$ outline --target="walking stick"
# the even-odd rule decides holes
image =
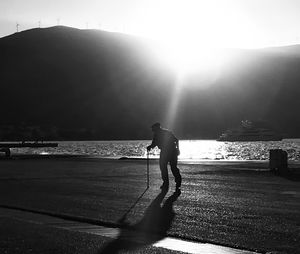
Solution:
[[[135,202],[125,213],[118,221],[120,224],[123,224],[125,221],[128,214],[136,205],[144,195],[147,191],[149,188],[149,152],[147,149],[147,187],[143,192],[137,199]]]
[[[147,190],[149,187],[149,152],[147,149]]]

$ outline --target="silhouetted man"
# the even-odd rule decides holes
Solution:
[[[177,166],[179,151],[179,144],[178,140],[171,131],[161,128],[160,123],[156,123],[152,125],[152,130],[154,134],[152,142],[147,148],[148,151],[157,146],[161,150],[159,162],[163,184],[160,188],[163,189],[168,189],[169,185],[169,181],[167,165],[170,163],[172,173],[175,179],[176,185],[176,189],[180,189],[182,178],[180,172]]]

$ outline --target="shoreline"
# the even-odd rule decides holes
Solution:
[[[287,151],[289,160],[292,162],[300,162],[300,140],[287,140],[279,142],[247,142],[219,143],[213,140],[181,140],[180,146],[181,150],[179,161],[184,162],[195,162],[214,161],[236,161],[240,162],[249,161],[263,161],[269,159],[271,149],[280,149]],[[145,148],[151,141],[137,140],[135,141],[69,141],[59,142],[58,148],[12,148],[10,153],[14,156],[22,155],[26,154],[57,155],[59,154],[63,156],[70,155],[87,156],[118,159],[121,157],[130,157],[136,159],[146,159],[147,156]],[[154,149],[150,154],[150,159],[158,159],[159,155],[159,149]]]
[[[26,160],[31,159],[89,159],[103,161],[107,160],[110,161],[122,161],[124,162],[129,161],[147,161],[147,157],[129,156],[109,156],[111,157],[105,156],[90,155],[78,154],[29,154],[25,153],[23,154],[12,154],[10,158],[0,154],[0,160],[18,160],[22,159]],[[269,160],[236,160],[216,159],[218,160],[210,159],[178,159],[178,164],[204,164],[215,165],[222,164],[220,165],[238,164],[249,165],[254,164],[258,164],[265,167],[269,167]],[[300,167],[300,161],[288,160],[288,165],[292,165],[293,167],[298,166]],[[154,162],[158,162],[160,157],[150,157],[148,161]]]

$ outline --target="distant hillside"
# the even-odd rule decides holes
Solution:
[[[52,134],[47,138],[74,139],[144,139],[152,137],[149,126],[157,120],[168,126],[166,116],[173,98],[173,92],[175,88],[175,77],[153,54],[151,47],[143,41],[132,36],[93,30],[81,30],[64,27],[54,27],[43,29],[34,29],[14,34],[0,39],[0,79],[1,85],[0,102],[1,126],[39,126],[38,128],[50,129]],[[176,120],[173,127],[176,134],[182,138],[215,138],[226,128],[237,124],[244,119],[259,120],[266,121],[290,137],[300,137],[300,121],[299,117],[300,101],[300,49],[298,45],[292,48],[286,47],[278,49],[250,50],[230,50],[231,63],[207,86],[202,86],[201,82],[206,82],[203,76],[193,76],[187,81],[195,85],[184,86],[180,92]]]

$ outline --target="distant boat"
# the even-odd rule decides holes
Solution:
[[[266,127],[262,127],[256,126],[250,121],[248,120],[244,120],[246,121],[242,121],[241,126],[234,128],[226,130],[223,134],[221,134],[217,141],[227,141],[232,142],[241,141],[239,142],[248,141],[280,141],[282,140],[282,136],[271,129]]]

